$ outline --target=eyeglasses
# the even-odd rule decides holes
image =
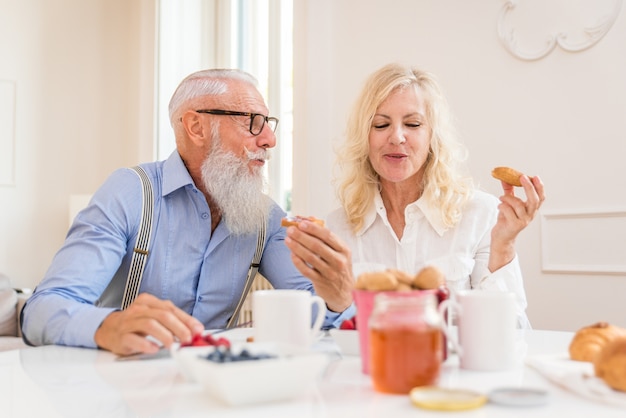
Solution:
[[[200,113],[216,115],[241,116],[250,116],[250,121],[249,130],[252,135],[256,136],[260,134],[266,122],[274,133],[280,119],[275,117],[271,117],[256,113],[234,111],[214,109],[202,109],[195,112]]]

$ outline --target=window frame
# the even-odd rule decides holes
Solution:
[[[252,74],[259,82],[259,89],[266,100],[271,115],[279,118],[280,122],[276,131],[277,143],[265,172],[268,184],[268,194],[285,210],[289,213],[292,182],[293,128],[293,0],[159,0],[157,14],[157,53],[155,147],[155,157],[159,160],[166,159],[175,148],[174,135],[169,121],[168,106],[170,96],[182,78],[195,71],[205,68],[239,68]]]

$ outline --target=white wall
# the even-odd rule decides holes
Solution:
[[[626,149],[626,76],[626,12],[622,11],[608,34],[591,48],[574,54],[557,47],[549,56],[535,61],[523,61],[509,53],[498,38],[497,23],[505,1],[399,0],[304,0],[295,2],[294,41],[295,122],[294,143],[295,160],[293,212],[323,216],[336,206],[331,179],[334,145],[341,140],[347,114],[366,76],[391,60],[420,66],[437,74],[458,120],[458,126],[470,151],[469,169],[484,189],[499,196],[499,184],[489,176],[492,167],[505,164],[542,177],[548,197],[541,211],[545,214],[626,210],[626,177],[623,172]],[[552,228],[553,220],[543,229],[539,217],[521,234],[518,244],[529,302],[528,314],[535,328],[572,330],[601,319],[626,326],[626,268],[626,240],[624,236],[626,216],[590,218],[606,226],[578,234],[580,219],[567,217],[564,226]],[[577,30],[569,36],[580,36],[580,22],[565,27],[562,15],[584,7],[584,23],[596,24],[616,1],[539,1],[519,0],[518,13],[511,21],[520,26],[522,46],[538,51],[546,38],[560,30]],[[557,272],[543,271],[541,242],[551,258],[543,260],[544,264],[565,263],[565,268]],[[617,265],[618,274],[596,273],[608,265]],[[581,265],[592,265],[591,272],[571,272]],[[529,20],[533,31],[521,32]],[[599,242],[609,242],[609,254]],[[556,228],[569,233],[553,233]]]
[[[13,144],[11,154],[4,153],[0,158],[1,164],[11,165],[14,178],[0,186],[0,271],[12,278],[15,286],[32,287],[41,279],[52,257],[62,243],[67,231],[70,195],[92,193],[113,169],[152,159],[152,143],[154,64],[154,0],[0,0],[0,78],[15,86],[15,97],[9,100],[14,114],[14,138],[4,136],[0,141]]]

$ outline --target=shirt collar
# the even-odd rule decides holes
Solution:
[[[438,235],[442,236],[448,228],[444,225],[441,212],[441,208],[429,201],[422,197],[412,204],[410,205],[416,205],[420,209],[431,226],[437,233]]]
[[[195,186],[192,178],[191,177],[178,152],[175,150],[164,163],[163,170],[163,188],[162,192],[164,196],[169,194],[180,188],[183,188],[189,185]]]
[[[375,193],[374,201],[365,215],[363,227],[358,231],[356,233],[357,236],[363,235],[374,223],[376,219],[377,214],[381,211],[385,214],[385,209],[380,196],[379,193]],[[381,217],[382,220],[386,219],[386,215]]]
[[[410,211],[420,211],[431,226],[441,237],[448,228],[444,225],[441,214],[440,208],[429,202],[424,198],[421,198],[416,201],[408,205],[404,212],[406,217]],[[388,223],[386,212],[380,193],[375,193],[374,201],[367,212],[364,219],[364,224],[360,231],[358,231],[356,235],[363,235],[375,222],[377,215],[380,215],[381,219],[384,223]]]

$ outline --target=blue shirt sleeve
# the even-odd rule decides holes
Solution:
[[[137,216],[141,213],[141,193],[138,177],[127,169],[115,171],[94,195],[87,208],[79,212],[70,229],[63,245],[57,253],[43,279],[27,302],[24,309],[23,332],[26,340],[33,345],[54,344],[88,347],[95,347],[94,334],[101,322],[114,308],[96,308],[95,303],[111,281],[125,256],[130,238],[136,235]]]

